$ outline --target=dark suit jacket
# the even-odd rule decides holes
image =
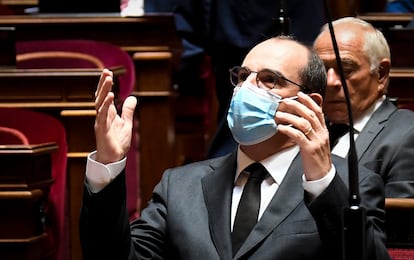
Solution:
[[[385,184],[385,193],[386,197],[414,197],[414,114],[411,110],[398,109],[387,99],[375,112],[359,135],[356,141],[356,148],[358,155],[360,165],[363,165],[381,175]]]
[[[142,212],[141,218],[129,224],[125,208],[125,177],[123,173],[98,194],[92,194],[86,184],[80,222],[80,232],[84,259],[225,259],[232,259],[230,224],[231,201],[236,162],[236,152],[226,156],[167,170],[153,192],[153,199]],[[303,189],[302,178],[303,171],[300,155],[291,165],[286,176],[262,217],[237,254],[234,259],[295,259],[299,260],[316,259],[341,259],[341,215],[348,200],[347,179],[347,164],[344,160],[335,158],[337,173],[334,179],[327,189],[310,203]],[[362,203],[367,213],[366,231],[368,244],[368,259],[389,259],[384,243],[385,238],[383,230],[384,212],[383,185],[380,176],[365,169],[360,169],[360,188]]]

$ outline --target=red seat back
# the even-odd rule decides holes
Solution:
[[[135,66],[130,55],[118,46],[105,42],[81,39],[83,40],[58,40],[36,41],[18,41],[16,44],[16,67],[23,69],[36,68],[40,69],[45,68],[96,68],[100,69],[121,66],[125,68],[126,73],[118,77],[119,83],[118,98],[121,103],[131,94],[135,83]],[[127,199],[127,207],[132,218],[138,215],[140,203],[139,198],[139,175],[138,171],[139,167],[138,152],[135,133],[134,131],[133,141],[128,155],[126,173],[127,171],[127,190],[128,194]]]
[[[29,142],[27,138],[22,132],[17,129],[8,127],[0,126],[0,145],[9,145],[18,144],[29,145]]]
[[[69,231],[67,210],[68,210],[66,183],[67,150],[66,133],[64,128],[60,121],[53,117],[39,112],[16,108],[0,108],[0,125],[7,128],[12,128],[16,129],[15,133],[19,132],[24,136],[23,141],[32,144],[38,144],[52,142],[58,144],[58,150],[52,154],[52,175],[54,182],[51,186],[48,198],[48,203],[46,211],[47,216],[46,227],[48,232],[51,236],[52,242],[57,249],[58,254],[55,259],[68,259],[64,257],[70,254],[68,244],[69,239],[68,235]]]
[[[135,83],[135,67],[132,59],[127,52],[123,51],[119,46],[104,42],[89,40],[48,40],[46,41],[20,41],[16,42],[16,67],[24,69],[31,68],[97,68],[102,69],[106,67],[108,68],[118,66],[123,66],[127,72],[119,77],[119,83],[120,87],[119,94],[121,100],[124,100],[131,92]]]

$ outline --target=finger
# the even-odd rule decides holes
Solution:
[[[97,96],[96,95],[95,104],[95,108],[97,111],[102,104],[102,103],[108,95],[108,93],[110,93],[112,87],[113,81],[112,77],[108,76],[107,76],[103,79],[103,83],[100,85],[100,89]]]
[[[108,76],[112,77],[113,75],[112,71],[109,71],[111,70],[105,68],[102,72],[99,79],[97,88],[95,92],[95,97],[97,97],[100,91],[106,77]]]
[[[309,129],[312,129],[312,126],[310,122],[306,119],[300,116],[290,113],[279,111],[278,111],[275,116],[276,120],[278,124],[284,124],[292,127],[298,130],[304,134],[309,132]]]
[[[300,146],[302,147],[304,145],[310,142],[310,138],[309,140],[308,137],[304,135],[303,131],[300,130],[291,125],[284,125],[280,124],[282,125],[278,125],[278,132],[283,134],[287,136]]]
[[[304,131],[304,135],[307,136],[313,132],[313,128],[311,126],[305,133]]]
[[[122,109],[122,116],[121,116],[125,121],[133,123],[132,122],[133,118],[135,109],[137,104],[137,98],[133,96],[129,96],[124,102]]]
[[[326,125],[325,122],[325,118],[322,109],[322,107],[318,104],[308,95],[303,93],[304,92],[299,92],[298,95],[298,100],[307,107],[311,110],[313,111],[313,112],[316,116],[321,127],[322,125],[323,129]]]
[[[309,124],[302,123],[294,126],[299,129],[304,133],[309,132],[309,129],[312,128],[317,131],[321,130],[321,125],[320,118],[315,114],[322,113],[320,108],[312,98],[307,95],[303,95],[296,100],[292,100],[286,99],[282,101],[288,109],[297,116],[306,120]],[[314,109],[318,111],[319,112],[315,112]]]
[[[101,106],[97,109],[97,118],[96,120],[99,126],[100,125],[106,124],[108,118],[109,112],[111,105],[113,105],[114,98],[114,94],[111,92],[110,92],[103,101]]]

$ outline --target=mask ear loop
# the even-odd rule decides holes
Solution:
[[[329,28],[331,38],[335,54],[338,70],[345,96],[348,114],[350,145],[348,157],[349,200],[349,208],[345,208],[343,217],[344,217],[343,237],[344,245],[342,249],[344,258],[346,260],[366,260],[366,234],[365,230],[366,220],[366,209],[360,206],[359,179],[358,166],[358,162],[355,144],[352,111],[350,98],[339,51],[334,32],[332,23],[332,19],[328,7],[327,0],[324,0],[324,6]]]

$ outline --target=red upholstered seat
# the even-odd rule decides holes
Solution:
[[[8,127],[0,126],[0,145],[9,145],[18,144],[29,145],[29,142],[27,138],[22,132],[17,129]]]
[[[135,83],[135,67],[132,59],[128,53],[124,51],[118,46],[109,43],[97,41],[79,39],[81,40],[58,40],[36,41],[20,41],[16,42],[16,67],[21,69],[62,68],[96,68],[100,69],[121,66],[126,70],[125,74],[121,75],[117,78],[119,87],[116,91],[118,104],[123,102],[131,93]],[[126,173],[127,183],[127,208],[132,219],[138,216],[140,203],[139,196],[139,166],[139,162],[137,138],[134,131],[132,146],[128,154]]]
[[[103,69],[104,67],[108,68],[118,66],[122,66],[126,69],[126,74],[119,76],[119,83],[120,87],[119,94],[120,99],[124,100],[131,92],[135,83],[135,69],[134,64],[130,56],[118,46],[113,45],[109,43],[90,40],[50,40],[46,41],[20,41],[16,42],[16,68],[96,68]]]
[[[15,139],[1,139],[9,144],[38,144],[50,142],[55,142],[59,147],[57,151],[52,153],[52,175],[54,182],[51,186],[48,198],[48,203],[46,211],[46,228],[48,233],[51,234],[51,241],[57,249],[58,254],[55,259],[67,259],[69,247],[68,246],[69,237],[68,216],[67,210],[68,210],[66,183],[67,147],[65,130],[63,126],[58,120],[51,116],[42,113],[29,110],[14,108],[0,108],[0,125],[4,128],[14,129],[13,133],[22,138],[21,142]]]
[[[392,260],[413,260],[414,258],[414,249],[393,248],[388,248],[388,251],[390,255]]]

